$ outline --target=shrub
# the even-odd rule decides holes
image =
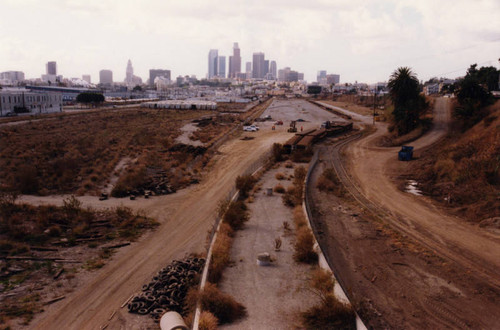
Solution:
[[[281,193],[279,194],[285,193],[285,188],[280,184],[278,184],[274,187],[273,191],[277,193]]]
[[[306,329],[356,329],[355,315],[351,307],[340,302],[331,294],[330,294],[318,304],[310,308],[302,313],[302,321]]]
[[[310,229],[307,227],[302,227],[297,230],[296,235],[296,240],[294,246],[294,254],[293,256],[295,261],[305,263],[311,264],[317,262],[318,258],[317,254],[314,250],[314,239]]]
[[[127,173],[119,178],[118,182],[113,189],[111,193],[112,197],[124,197],[128,195],[129,191],[135,190],[147,184],[148,178],[147,174],[146,167],[142,166],[141,167],[131,170]]]
[[[332,168],[326,168],[321,175],[318,180],[316,186],[320,191],[331,192],[340,197],[344,196],[344,189],[334,169]]]
[[[282,159],[283,161],[283,147],[282,145],[278,143],[274,143],[272,147],[272,154],[273,160],[276,162],[280,162]]]
[[[282,180],[285,179],[285,175],[282,173],[279,172],[275,174],[275,178],[278,180]]]
[[[37,170],[34,165],[23,165],[17,170],[16,177],[16,184],[14,184],[14,187],[24,194],[33,194],[38,192],[39,187],[39,183]]]
[[[312,273],[311,281],[310,282],[311,286],[316,293],[321,297],[319,298],[325,299],[328,295],[333,293],[335,281],[331,272],[326,270],[324,270],[318,267]]]
[[[299,183],[302,184],[305,178],[307,173],[306,169],[302,166],[299,166],[294,169],[294,179],[295,183]]]
[[[296,195],[296,191],[295,187],[292,186],[287,189],[287,191],[283,194],[282,199],[283,203],[287,206],[293,207],[298,204],[297,203]]]
[[[208,311],[218,319],[220,324],[230,323],[243,317],[246,316],[246,308],[229,295],[222,292],[212,283],[207,283],[199,298],[202,310]]]
[[[226,223],[222,223],[219,229],[216,242],[214,244],[212,252],[212,259],[210,265],[208,276],[208,280],[213,283],[217,283],[222,277],[223,270],[227,267],[230,262],[230,251],[232,243],[232,238],[233,232],[230,226]]]
[[[307,225],[307,221],[305,217],[304,212],[301,205],[298,205],[294,207],[293,214],[294,221],[296,229],[298,229]]]
[[[211,313],[207,311],[202,311],[200,315],[199,324],[198,330],[215,330],[217,329],[218,321],[217,317],[215,316]]]
[[[71,195],[71,196],[63,200],[63,209],[65,212],[68,218],[73,217],[79,214],[82,210],[81,208],[82,204],[74,195]]]
[[[237,201],[229,204],[225,214],[224,213],[223,221],[229,225],[233,230],[237,230],[242,228],[244,224],[248,219],[248,213],[246,205],[243,201]]]
[[[302,150],[297,150],[292,153],[291,158],[292,161],[298,163],[306,163],[310,162],[311,159],[313,154],[312,150],[309,148],[310,149]]]
[[[241,176],[236,177],[236,187],[239,191],[240,197],[240,199],[244,199],[248,197],[248,193],[253,187],[256,182],[256,179],[251,175],[245,175]]]

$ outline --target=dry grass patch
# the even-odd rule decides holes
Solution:
[[[332,193],[337,196],[340,197],[344,196],[345,192],[345,189],[338,178],[337,174],[333,168],[326,168],[321,175],[318,180],[316,186],[320,191],[328,192]]]
[[[202,311],[200,315],[199,324],[198,330],[216,330],[219,322],[216,316],[211,313],[207,311]]]
[[[332,294],[330,294],[318,304],[310,308],[302,313],[302,320],[306,329],[316,330],[317,329],[330,329],[334,330],[341,329],[356,329],[355,315],[351,307],[338,301]]]
[[[299,206],[295,206],[293,210],[293,217],[295,225],[297,229],[307,226],[307,220],[304,214],[304,213],[303,209],[301,205],[297,205]]]
[[[304,226],[296,230],[296,237],[294,245],[294,254],[293,256],[295,261],[303,263],[312,264],[316,263],[318,260],[318,256],[314,249],[314,238],[311,231],[308,227]]]
[[[221,280],[224,269],[230,264],[230,252],[233,238],[232,237],[234,233],[230,226],[226,223],[222,223],[219,229],[218,235],[213,247],[212,253],[212,257],[209,268],[208,276],[208,280],[213,283],[217,283]]]
[[[217,318],[220,325],[233,322],[247,315],[246,309],[243,305],[239,303],[231,296],[220,291],[215,284],[207,283],[203,291],[197,293],[200,304],[203,311],[207,311]]]
[[[311,288],[316,295],[320,298],[320,302],[307,310],[301,314],[303,323],[306,329],[356,329],[355,318],[355,314],[350,305],[344,304],[335,297],[333,291],[335,282],[331,272],[322,269],[318,267],[312,273],[310,284]]]
[[[223,221],[230,226],[232,230],[237,230],[241,229],[246,221],[248,221],[248,209],[243,201],[237,201],[235,202],[231,202],[228,207],[223,217]]]
[[[30,122],[22,125],[0,127],[0,172],[0,180],[13,190],[28,194],[83,193],[100,193],[100,189],[109,179],[119,161],[125,157],[138,160],[131,165],[124,178],[119,181],[120,191],[136,189],[141,185],[136,181],[155,177],[157,173],[143,173],[144,169],[165,173],[165,178],[169,183],[174,180],[176,167],[193,168],[200,172],[207,164],[209,159],[198,149],[175,144],[175,140],[181,133],[180,128],[194,119],[215,113],[208,111],[169,111],[137,108],[124,111],[105,110],[54,117],[44,115],[44,120]],[[209,143],[224,134],[241,119],[230,116],[218,116],[208,125],[195,132],[202,141]],[[184,172],[184,179],[176,178],[176,189],[182,188],[196,178],[190,173]]]

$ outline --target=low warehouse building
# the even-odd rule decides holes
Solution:
[[[165,100],[167,101],[148,102],[141,104],[142,107],[158,109],[182,109],[203,110],[215,110],[217,107],[217,103],[212,101],[190,100]]]
[[[4,89],[0,90],[0,116],[3,116],[13,114],[36,114],[58,112],[62,112],[62,93],[54,92],[35,91],[28,89],[18,88],[16,89]]]

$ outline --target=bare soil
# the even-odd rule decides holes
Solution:
[[[350,144],[342,154],[348,158],[345,164],[356,191],[356,202],[352,197],[340,198],[311,189],[314,202],[314,217],[318,225],[319,240],[328,255],[337,276],[344,286],[351,301],[369,328],[498,328],[500,289],[498,271],[500,267],[500,237],[449,215],[429,198],[406,193],[397,188],[396,178],[409,164],[397,161],[397,148],[381,148],[374,145],[374,141],[385,132],[380,124],[376,133]],[[445,135],[449,116],[449,108],[445,99],[437,99],[435,107],[435,126],[431,131],[413,143],[417,156]],[[320,156],[323,160],[314,173],[311,188],[323,169],[332,166],[330,157],[332,150],[328,146]]]
[[[373,114],[373,109],[368,107],[348,102],[343,102],[326,100],[322,100],[321,102],[346,109],[347,110],[354,112],[361,115],[368,116],[372,116]]]
[[[127,206],[135,210],[142,210],[147,215],[157,220],[161,225],[153,232],[148,232],[132,245],[121,248],[106,265],[81,280],[72,292],[66,293],[66,298],[46,307],[44,313],[36,316],[28,327],[36,329],[97,329],[106,325],[108,329],[146,329],[156,327],[151,318],[129,314],[121,305],[145,283],[149,282],[153,274],[173,260],[181,258],[191,253],[204,253],[207,231],[212,229],[217,209],[217,203],[228,196],[234,186],[235,179],[270,150],[273,143],[283,143],[292,135],[286,132],[286,125],[272,130],[272,122],[259,123],[260,131],[242,133],[243,136],[249,136],[255,138],[251,140],[232,139],[221,146],[206,167],[206,173],[199,184],[183,189],[172,195],[158,196],[148,199],[141,197],[135,200],[113,198],[100,202],[96,196],[78,196],[84,207],[89,206],[98,209],[120,206]],[[318,126],[321,121],[332,120],[332,115],[303,101],[279,101],[275,100],[263,115],[270,114],[278,120],[288,121],[297,118],[298,112],[305,119],[304,128]],[[21,201],[36,205],[41,204],[61,204],[64,196],[22,196]]]

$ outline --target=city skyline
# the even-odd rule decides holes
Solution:
[[[285,2],[280,0],[271,3],[259,1],[247,8],[244,2],[216,1],[210,4],[202,1],[189,1],[181,3],[166,3],[159,1],[146,1],[147,5],[138,7],[133,1],[61,0],[48,0],[42,3],[32,0],[5,0],[0,5],[0,28],[9,32],[0,36],[0,71],[24,71],[26,78],[37,78],[45,72],[45,63],[56,60],[58,74],[68,77],[78,77],[89,73],[95,82],[101,69],[110,69],[115,73],[115,81],[124,81],[127,59],[133,60],[135,74],[145,80],[151,68],[171,69],[172,77],[195,74],[199,78],[206,77],[206,54],[209,49],[218,49],[226,58],[227,66],[233,43],[239,42],[241,63],[251,62],[253,53],[261,51],[278,63],[278,68],[291,67],[305,74],[305,79],[310,82],[315,81],[318,69],[341,74],[343,82],[361,81],[370,83],[387,80],[390,74],[399,66],[409,66],[417,73],[420,80],[426,80],[434,76],[453,77],[463,75],[470,64],[498,66],[500,50],[500,23],[497,16],[500,11],[500,2],[491,0],[478,2],[456,1],[405,3],[389,0],[372,3],[360,0],[327,2],[318,0],[305,4],[298,1]],[[52,17],[42,24],[39,16]],[[215,12],[207,7],[219,8]]]

